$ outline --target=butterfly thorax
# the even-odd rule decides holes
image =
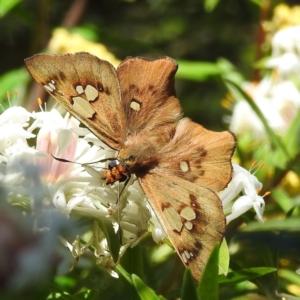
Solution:
[[[142,177],[152,169],[156,167],[158,163],[158,157],[156,148],[151,142],[141,138],[134,137],[128,139],[123,149],[121,149],[116,160],[110,162],[108,169],[104,171],[104,178],[107,184],[111,184],[117,181],[124,181],[131,174],[135,174],[139,177]]]

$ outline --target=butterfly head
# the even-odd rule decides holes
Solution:
[[[123,163],[131,174],[133,173],[139,176],[142,176],[142,174],[146,173],[151,169],[155,167],[158,163],[158,157],[157,152],[155,148],[152,143],[146,140],[138,140],[129,138],[124,148],[120,150],[118,157],[119,161]]]
[[[128,169],[125,164],[121,161],[117,160],[111,160],[108,165],[108,169],[103,171],[103,180],[107,181],[106,182],[106,184],[112,184],[117,181],[124,182],[129,176],[130,175]]]

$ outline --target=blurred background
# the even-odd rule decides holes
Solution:
[[[262,50],[261,45],[264,41],[260,22],[272,19],[273,7],[283,1],[259,0],[231,0],[223,1],[211,0],[201,1],[191,0],[183,1],[171,0],[161,1],[157,0],[141,1],[105,0],[101,1],[91,0],[62,1],[50,0],[3,0],[0,9],[0,43],[1,47],[0,74],[0,97],[2,104],[6,97],[6,91],[19,87],[20,99],[23,90],[21,81],[30,81],[24,67],[23,59],[39,52],[61,53],[84,50],[91,51],[92,46],[86,46],[84,40],[74,41],[70,35],[78,34],[87,40],[105,45],[109,52],[113,53],[117,59],[122,60],[128,56],[139,56],[150,57],[169,56],[179,61],[179,69],[176,83],[177,93],[186,114],[194,120],[215,129],[224,128],[223,117],[226,111],[220,104],[227,90],[220,80],[220,74],[230,70],[229,63],[238,68],[242,75],[250,80],[258,79],[253,66],[261,57],[261,51],[271,51],[267,46]],[[2,77],[9,72],[23,67],[16,78],[14,72],[12,81]],[[36,100],[27,90],[26,97],[29,107],[34,108]],[[54,35],[58,27],[66,29],[68,33]],[[191,65],[183,62],[199,62],[193,65],[191,75]],[[291,6],[294,1],[287,1]]]
[[[299,1],[255,0],[147,0],[0,0],[0,102],[4,109],[12,105],[20,105],[31,111],[40,111],[37,100],[40,96],[49,110],[56,102],[34,83],[24,66],[24,59],[40,52],[58,54],[81,51],[88,51],[116,65],[128,56],[141,56],[149,58],[168,56],[176,60],[179,66],[176,78],[177,94],[186,116],[212,130],[233,130],[240,139],[234,159],[248,170],[254,161],[265,163],[265,167],[256,174],[263,185],[262,195],[271,191],[271,195],[266,197],[265,224],[258,223],[253,209],[229,224],[226,235],[230,251],[230,270],[234,273],[231,280],[223,275],[223,285],[220,289],[220,299],[284,299],[289,292],[289,299],[299,299],[300,293],[299,225],[300,221],[300,141],[299,136],[300,76],[294,76],[300,69],[286,69],[285,61],[272,61],[268,66],[264,63],[273,56],[271,42],[276,32],[300,24]],[[36,223],[31,218],[26,222],[20,222],[20,215],[24,216],[24,207],[30,208],[30,199],[25,200],[13,212],[6,202],[1,206],[0,225],[0,288],[6,287],[3,299],[98,299],[100,293],[102,299],[139,299],[136,290],[122,276],[117,280],[113,278],[90,257],[81,257],[78,267],[71,273],[66,272],[73,262],[62,249],[56,250],[56,236],[65,230],[75,240],[74,227],[76,234],[88,231],[87,220],[75,225],[49,212],[40,214],[47,228],[53,220],[59,220],[49,239],[30,234]],[[178,257],[169,249],[159,248],[149,236],[141,245],[127,251],[123,258],[122,265],[129,273],[134,273],[138,267],[145,282],[159,294],[165,295],[166,299],[180,299],[184,269]],[[29,244],[35,251],[21,268],[11,263]],[[263,103],[267,99],[265,109],[260,108],[267,121],[258,125],[263,117],[257,118],[257,109],[250,103]],[[233,98],[249,105],[243,112],[235,110]],[[270,84],[259,97],[252,91],[258,86],[263,87],[266,78]],[[275,114],[268,107],[275,107],[284,121],[281,127],[276,124]],[[300,63],[300,47],[295,38],[296,49],[289,49]],[[295,97],[287,98],[288,89],[280,84],[289,82]],[[0,195],[4,200],[10,193],[0,185]],[[278,85],[283,87],[281,100],[276,98]],[[245,126],[243,122],[249,114],[254,114],[256,119],[250,120]],[[59,270],[56,263],[61,260],[65,263],[64,271]],[[28,176],[29,186],[36,186],[36,180]],[[1,162],[1,177],[6,171],[6,163]],[[28,275],[36,265],[33,281]],[[39,289],[32,284],[42,281],[43,285]],[[227,84],[224,78],[232,80],[236,86]],[[235,112],[239,118],[234,128]],[[241,268],[246,271],[242,274],[238,273]],[[37,253],[43,253],[35,260]],[[16,289],[17,294],[9,294]]]

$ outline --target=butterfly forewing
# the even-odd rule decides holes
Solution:
[[[182,115],[182,111],[178,100],[176,96],[174,85],[174,78],[177,68],[177,63],[171,58],[166,57],[153,60],[149,60],[142,58],[128,58],[120,64],[117,70],[121,90],[122,102],[124,109],[128,127],[127,129],[129,134],[136,134],[147,135],[148,139],[152,136],[156,138],[156,143],[166,142],[173,133],[172,131],[175,127],[177,122]]]
[[[121,103],[119,85],[115,69],[111,64],[88,53],[82,52],[73,54],[59,55],[38,54],[25,60],[26,67],[35,80],[63,106],[67,110],[77,118],[84,124],[99,138],[105,143],[111,147],[118,150],[123,147],[126,136],[126,126],[124,112]]]
[[[154,210],[163,228],[184,264],[190,268],[194,277],[199,280],[203,271],[208,258],[215,244],[221,242],[225,229],[225,218],[222,209],[221,203],[217,195],[211,190],[189,182],[173,175],[162,170],[157,169],[139,179],[140,183],[148,198],[150,205]]]

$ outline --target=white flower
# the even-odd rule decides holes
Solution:
[[[300,94],[299,90],[300,82],[300,26],[295,26],[280,31],[275,34],[272,41],[272,48],[273,46],[272,57],[265,63],[265,67],[274,69],[271,76],[267,75],[257,84],[250,90],[245,89],[258,107],[266,119],[269,125],[277,135],[284,135],[287,131],[298,112],[300,107]],[[267,135],[263,125],[250,106],[244,99],[236,99],[237,103],[234,108],[230,123],[230,129],[239,136],[246,133],[252,133],[254,139],[258,140],[262,140],[266,139]]]
[[[117,156],[115,150],[110,149],[84,128],[80,128],[77,120],[68,116],[64,118],[55,110],[30,114],[22,109],[12,109],[0,116],[0,133],[3,132],[0,141],[0,179],[3,185],[8,191],[9,197],[15,201],[27,201],[32,208],[36,207],[35,200],[39,199],[39,205],[53,206],[62,214],[68,216],[73,215],[86,220],[90,225],[89,229],[92,233],[92,237],[82,246],[80,242],[82,236],[78,237],[70,248],[76,260],[87,251],[93,248],[96,262],[102,264],[114,277],[116,273],[111,269],[119,262],[114,262],[105,236],[98,224],[102,220],[110,220],[117,230],[122,232],[122,246],[119,253],[120,257],[124,254],[127,248],[136,244],[147,230],[151,214],[144,196],[136,180],[132,177],[126,188],[122,192],[122,183],[117,182],[113,185],[106,185],[102,177],[102,171],[107,165],[100,160]],[[40,182],[35,187],[29,186],[27,173],[31,170],[31,165],[35,167],[35,181]],[[36,138],[36,148],[29,147],[27,140],[34,137],[33,130],[38,131]],[[35,119],[32,125],[28,127],[29,116]],[[36,166],[42,167],[42,173],[37,172]],[[13,112],[23,114],[19,119]]]
[[[32,114],[22,107],[18,106],[13,106],[4,111],[0,116],[0,127],[7,124],[16,124],[22,127],[27,127],[28,125],[29,118],[30,118]]]
[[[266,67],[272,68],[277,70],[277,75],[278,73],[279,80],[284,80],[289,79],[290,75],[300,76],[300,56],[295,54],[295,53],[288,52],[281,55],[283,56],[277,57],[273,57],[266,62]]]
[[[299,56],[300,52],[300,26],[293,26],[282,30],[278,31],[274,36],[272,40],[272,55],[275,57],[281,56],[283,54],[288,52],[298,54]]]
[[[272,78],[264,78],[252,91],[252,96],[253,100],[264,115],[270,127],[278,134],[284,135],[297,113],[300,107],[300,93],[292,82],[287,80],[280,81],[275,84]],[[264,140],[267,136],[263,125],[259,117],[254,112],[248,103],[244,99],[237,102],[234,108],[230,123],[230,130],[239,136],[245,133],[252,133],[254,139],[259,140]]]
[[[257,179],[251,172],[246,170],[237,164],[233,163],[233,177],[228,187],[221,193],[220,198],[222,202],[225,209],[226,209],[229,203],[233,200],[242,192],[243,196],[239,197],[232,206],[230,214],[226,217],[227,223],[238,217],[253,207],[255,210],[259,221],[263,222],[263,215],[265,204],[263,198],[257,194],[262,189],[262,185]],[[260,165],[258,168],[262,167]]]

